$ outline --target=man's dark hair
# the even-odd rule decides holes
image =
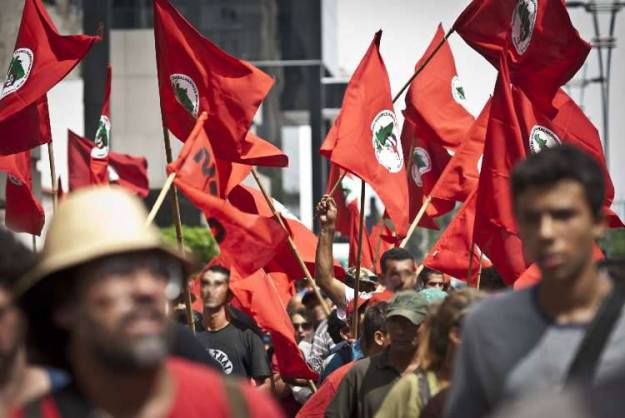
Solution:
[[[35,257],[33,253],[19,241],[16,238],[12,233],[4,228],[0,228],[0,260],[0,289],[10,290],[14,285],[26,272],[32,268]]]
[[[410,260],[414,261],[414,258],[410,252],[403,248],[392,248],[384,252],[380,260],[381,269],[383,275],[386,271],[386,261],[397,261]]]
[[[572,180],[579,183],[583,188],[586,199],[595,219],[602,217],[602,209],[605,193],[605,187],[602,169],[596,160],[580,149],[569,144],[562,144],[530,156],[516,165],[512,174],[511,185],[515,206],[520,195],[529,189],[539,187],[551,186],[562,180]]]
[[[480,290],[491,292],[495,291],[504,290],[508,288],[502,278],[497,271],[494,266],[493,266],[482,269],[480,276]]]
[[[433,274],[442,274],[440,271],[424,266],[417,278],[417,286],[419,290],[424,288],[426,285],[430,275]]]
[[[230,270],[221,265],[212,265],[206,268],[203,273],[202,275],[207,272],[219,273],[225,276],[228,282],[230,281]]]
[[[385,319],[388,303],[383,301],[368,307],[365,312],[362,327],[362,338],[365,346],[370,348],[374,341],[374,335],[376,331],[385,331]]]

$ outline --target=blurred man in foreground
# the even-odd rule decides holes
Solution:
[[[512,178],[512,193],[515,213],[526,260],[537,264],[542,274],[542,281],[531,287],[484,301],[469,314],[463,326],[463,340],[457,355],[446,417],[479,417],[487,415],[504,400],[521,398],[533,393],[559,389],[573,379],[591,383],[604,380],[619,367],[625,366],[625,325],[622,308],[622,286],[604,271],[597,268],[593,254],[593,247],[604,231],[604,180],[599,164],[582,151],[571,146],[561,145],[530,156],[515,168]],[[612,323],[603,329],[604,346],[599,346],[601,338],[592,338],[584,345],[585,335],[602,324]]]
[[[171,324],[166,317],[166,304],[178,295],[186,261],[178,253],[163,245],[156,227],[145,225],[146,212],[140,201],[116,187],[82,189],[73,193],[60,204],[48,231],[42,255],[38,263],[16,286],[16,293],[30,323],[29,341],[43,363],[71,370],[72,383],[60,391],[41,400],[28,404],[19,416],[64,417],[108,416],[121,417],[181,417],[280,416],[273,403],[248,385],[227,381],[211,370],[168,356],[169,343],[171,338]]]

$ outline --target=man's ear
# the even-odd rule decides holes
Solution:
[[[449,340],[457,347],[460,343],[461,339],[460,332],[460,328],[457,326],[453,326],[449,331],[448,336]]]
[[[604,210],[602,209],[600,214],[598,218],[596,218],[592,228],[593,237],[595,241],[599,240],[604,234],[605,231],[607,227],[607,218],[606,218]]]
[[[385,346],[385,345],[387,341],[387,337],[385,333],[382,331],[378,330],[374,332],[374,340],[375,344],[381,347]]]

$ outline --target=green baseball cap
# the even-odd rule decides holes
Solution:
[[[393,316],[400,316],[406,318],[415,325],[418,325],[424,321],[427,315],[428,300],[424,296],[413,290],[407,290],[405,291],[397,292],[390,301],[387,310],[386,318],[389,318]]]

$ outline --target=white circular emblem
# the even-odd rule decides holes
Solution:
[[[177,101],[195,118],[197,118],[199,109],[199,91],[196,85],[192,79],[186,75],[182,74],[172,74],[170,77],[171,84]]]
[[[463,86],[458,76],[454,76],[451,83],[452,95],[456,102],[462,105],[463,105],[466,100],[465,91]]]
[[[537,12],[537,0],[518,0],[513,12],[511,25],[512,35],[512,41],[517,53],[521,55],[525,53],[530,44],[535,24]]]
[[[233,365],[229,358],[227,354],[221,350],[217,349],[213,349],[209,348],[207,350],[214,359],[219,362],[221,366],[224,373],[228,375],[232,373],[233,369]]]
[[[371,125],[372,135],[372,143],[377,161],[391,173],[397,173],[403,168],[403,152],[399,138],[395,114],[390,110],[383,110],[376,115]]]
[[[14,176],[9,174],[7,177],[10,182],[17,186],[22,186],[23,184],[23,182],[18,178]]]
[[[107,167],[109,182],[117,182],[120,180],[120,176],[119,175],[112,165],[109,164]]]
[[[11,93],[15,92],[23,86],[26,82],[32,69],[34,58],[33,52],[27,48],[19,48],[14,51],[9,67],[6,78],[2,86],[0,93],[0,99]]]
[[[535,125],[532,129],[530,133],[529,141],[529,145],[530,151],[534,154],[549,148],[559,145],[561,142],[557,135],[549,129],[539,125]]]
[[[108,155],[108,147],[104,148],[100,148],[96,146],[91,149],[91,153],[90,154],[92,158],[99,159],[105,159]]]
[[[422,175],[430,171],[432,167],[431,158],[428,152],[423,148],[419,147],[415,147],[412,153],[411,176],[413,180],[418,187],[422,187],[423,185]]]
[[[95,143],[98,148],[104,148],[108,149],[110,142],[111,123],[109,118],[105,115],[101,115],[98,124],[94,140]]]

